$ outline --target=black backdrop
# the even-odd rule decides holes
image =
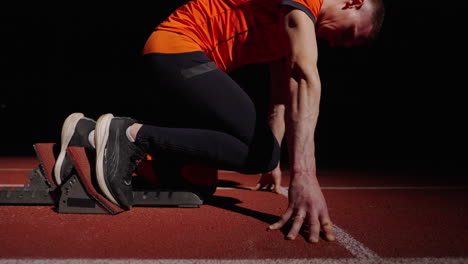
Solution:
[[[319,40],[319,67],[322,80],[323,93],[320,118],[317,130],[317,156],[319,167],[336,167],[359,166],[365,168],[393,168],[412,167],[445,169],[452,168],[464,168],[466,107],[464,92],[466,88],[464,52],[465,44],[461,9],[442,12],[440,7],[427,3],[423,6],[406,1],[386,2],[387,14],[381,35],[372,46],[348,49],[331,48]],[[115,115],[133,116],[144,122],[150,116],[151,104],[140,105],[136,100],[149,86],[140,80],[138,64],[139,52],[147,36],[162,18],[181,2],[172,1],[169,7],[155,6],[127,9],[123,6],[102,12],[19,12],[4,13],[0,18],[0,77],[0,155],[33,155],[33,142],[59,142],[61,123],[70,112],[80,111],[96,119],[101,113],[111,112]],[[264,89],[268,83],[268,73],[264,64],[245,66],[232,74],[242,85]]]

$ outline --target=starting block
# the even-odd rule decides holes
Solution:
[[[22,187],[16,187],[0,188],[0,205],[55,205],[57,213],[102,214],[117,214],[125,211],[111,202],[98,191],[91,163],[93,159],[90,154],[82,147],[68,147],[67,152],[75,168],[71,176],[58,187],[52,175],[57,151],[54,143],[38,143],[33,146],[40,164],[27,175],[30,182]],[[133,187],[134,207],[142,206],[147,207],[172,207],[195,208],[199,207],[215,192],[217,183],[217,170],[192,165],[186,166],[167,166],[150,159],[145,159],[138,164],[132,185]]]

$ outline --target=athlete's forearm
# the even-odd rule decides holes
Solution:
[[[312,182],[316,182],[315,147],[314,135],[319,113],[319,105],[321,89],[320,79],[317,68],[317,51],[314,26],[312,22],[305,13],[299,10],[294,10],[287,12],[284,16],[285,34],[285,38],[289,46],[289,52],[287,69],[289,78],[285,118],[286,120],[286,134],[288,141],[288,151],[290,156],[292,175],[295,178],[305,176],[312,178]]]
[[[311,176],[316,177],[315,142],[314,136],[319,112],[318,107],[320,95],[320,90],[315,88],[304,79],[297,81],[292,77],[290,87],[292,91],[290,95],[290,99],[287,105],[286,120],[286,134],[288,141],[288,150],[291,162],[291,168],[293,177]]]

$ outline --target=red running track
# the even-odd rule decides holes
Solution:
[[[59,214],[54,211],[52,206],[0,206],[0,262],[21,259],[98,259],[211,260],[268,260],[303,259],[311,263],[317,260],[358,260],[401,261],[415,259],[420,263],[468,262],[468,182],[458,177],[434,177],[422,174],[347,170],[319,170],[319,177],[337,233],[337,241],[308,244],[302,236],[294,241],[286,241],[282,231],[267,231],[268,225],[276,221],[278,216],[287,208],[287,200],[285,196],[262,191],[251,191],[247,189],[255,185],[259,177],[229,172],[220,172],[219,188],[209,203],[199,208],[134,208],[130,211],[115,215],[89,215]],[[27,182],[25,175],[38,164],[34,157],[1,157],[0,162],[0,184],[23,184]],[[288,180],[286,176],[283,182],[286,188]]]

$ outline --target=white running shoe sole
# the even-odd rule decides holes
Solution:
[[[110,201],[118,206],[121,206],[116,200],[114,196],[112,195],[110,190],[106,183],[104,175],[104,169],[103,164],[106,146],[109,134],[109,129],[113,116],[112,114],[105,114],[100,116],[96,124],[95,133],[96,155],[96,175],[99,187],[103,193]]]
[[[67,148],[74,133],[77,123],[85,116],[81,113],[73,113],[66,118],[62,127],[61,136],[61,143],[60,152],[56,161],[54,168],[54,175],[56,183],[59,187],[62,183],[62,180],[60,176],[60,173],[66,153]]]

